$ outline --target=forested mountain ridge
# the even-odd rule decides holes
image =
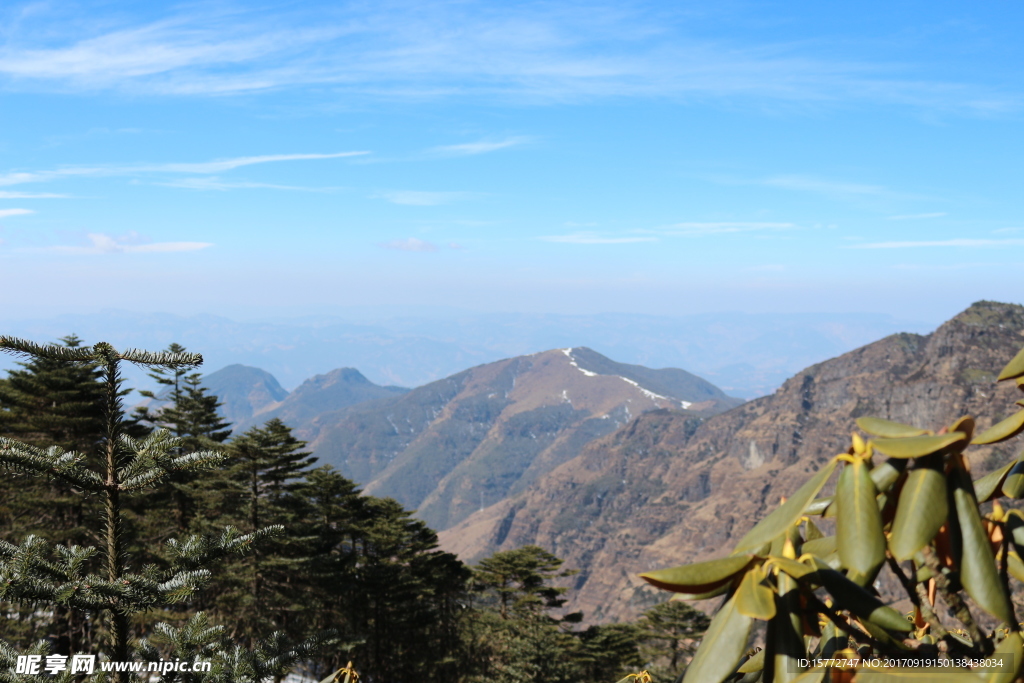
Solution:
[[[451,526],[476,510],[519,491],[565,461],[576,456],[585,443],[610,433],[644,411],[667,409],[679,411],[696,421],[741,403],[695,375],[676,369],[655,370],[617,363],[587,348],[555,349],[478,366],[398,396],[353,406],[295,426],[323,463],[330,463],[356,481],[365,482],[368,494],[393,497],[412,509],[434,529]]]
[[[582,452],[518,494],[473,515],[440,535],[442,546],[468,560],[495,550],[536,542],[581,569],[568,608],[580,609],[596,620],[631,618],[653,595],[636,576],[640,572],[719,556],[831,456],[846,449],[856,417],[871,415],[938,430],[963,413],[980,417],[979,430],[1006,416],[1017,394],[1012,386],[994,385],[996,373],[1019,349],[1024,338],[1024,306],[979,301],[928,335],[897,334],[808,368],[791,378],[776,392],[695,425],[686,415],[663,410],[642,414],[618,431],[586,446]],[[1019,447],[1019,438],[998,446],[970,449],[973,476],[981,476]]]

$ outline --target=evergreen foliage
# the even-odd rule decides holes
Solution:
[[[154,354],[131,350],[121,353],[105,342],[90,346],[43,346],[10,337],[0,337],[0,350],[38,359],[99,367],[103,424],[97,458],[56,445],[44,448],[0,436],[0,462],[9,470],[59,481],[86,495],[96,496],[102,503],[100,545],[56,545],[30,533],[18,544],[0,540],[0,599],[40,610],[66,609],[89,616],[100,636],[100,653],[111,661],[123,662],[132,659],[132,615],[188,600],[211,578],[207,565],[229,551],[246,549],[269,531],[262,529],[243,536],[228,528],[217,538],[194,537],[169,545],[170,563],[165,569],[155,565],[135,566],[126,548],[123,503],[127,497],[156,487],[172,473],[205,469],[217,465],[223,457],[211,452],[180,454],[181,441],[162,429],[139,441],[125,433],[120,386],[120,365],[123,361],[170,368],[196,366],[202,362],[200,355],[180,353]],[[130,681],[130,671],[115,672],[112,678],[119,683]]]
[[[700,637],[708,628],[710,621],[708,617],[684,602],[678,601],[668,601],[657,605],[647,610],[637,624],[642,659],[649,663],[648,668],[656,681],[674,681],[689,661]]]

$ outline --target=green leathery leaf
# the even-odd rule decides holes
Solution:
[[[732,555],[724,558],[645,573],[639,576],[649,583],[661,589],[676,592],[698,594],[714,590],[729,582],[753,561],[753,555]]]
[[[998,662],[1005,660],[1010,660],[1006,663],[1012,662],[1011,666],[999,666],[986,668],[982,667],[974,670],[978,673],[988,673],[986,683],[1012,683],[1016,678],[1017,673],[1021,668],[1024,657],[1024,640],[1019,632],[1011,631],[1000,643],[991,656],[984,658]]]
[[[793,578],[799,579],[815,571],[815,568],[801,562],[791,559],[783,557],[772,557],[769,558],[772,563]]]
[[[889,541],[889,548],[895,558],[900,561],[909,559],[933,539],[947,519],[948,513],[946,482],[943,474],[930,467],[921,467],[911,471],[901,491]]]
[[[831,504],[834,499],[830,496],[823,498],[814,500],[804,509],[804,515],[821,515]]]
[[[907,459],[891,458],[871,469],[871,477],[879,493],[884,493],[888,491],[897,480],[907,465]]]
[[[912,458],[923,457],[939,451],[958,442],[966,440],[966,435],[961,432],[953,432],[943,435],[935,435],[917,436],[905,438],[889,438],[875,439],[870,442],[876,450],[890,457],[903,458]]]
[[[879,418],[871,417],[863,417],[856,419],[856,423],[861,430],[875,436],[890,438],[898,438],[918,436],[929,433],[928,431],[920,428]]]
[[[712,620],[702,639],[699,647],[685,673],[684,683],[722,683],[734,673],[740,660],[747,649],[747,642],[753,621],[750,617],[742,614],[735,608],[735,595],[725,603]]]
[[[808,519],[805,523],[805,538],[809,541],[824,537],[823,533],[820,529],[812,520]]]
[[[766,660],[765,677],[775,683],[791,683],[806,667],[801,665],[800,660],[807,658],[806,648],[802,635],[802,625],[799,587],[794,579],[783,572],[777,576],[777,612],[774,618],[769,622],[766,634],[766,648],[771,658]]]
[[[763,576],[759,567],[754,567],[746,573],[739,586],[734,597],[736,608],[740,613],[752,618],[767,621],[775,615],[776,609],[773,590],[762,583]]]
[[[1013,379],[1024,375],[1024,347],[1016,355],[1003,369],[998,376],[997,381],[1002,381],[1008,379]]]
[[[975,445],[979,445],[995,443],[1009,439],[1024,431],[1024,411],[1018,411],[1017,413],[1003,420],[989,428],[973,439],[971,443]]]
[[[837,544],[835,536],[827,536],[821,538],[805,542],[802,546],[802,552],[811,554],[823,559],[836,552]]]
[[[965,434],[967,440],[970,441],[974,433],[976,424],[974,418],[970,416],[962,416],[953,423],[946,431],[950,433],[955,432],[960,432]]]
[[[727,581],[719,586],[710,590],[700,593],[674,592],[669,601],[695,601],[708,599],[722,595],[729,590],[731,583]]]
[[[1024,497],[1024,462],[1018,461],[1013,466],[1006,475],[1002,483],[1001,492],[1005,495],[1015,499],[1019,499]]]
[[[973,490],[973,485],[966,472],[958,466],[950,472],[956,516],[959,525],[962,548],[959,570],[961,582],[967,592],[982,609],[1005,623],[1011,623],[1012,614],[1007,597],[1003,589],[988,536],[982,522]]]
[[[737,673],[748,673],[763,670],[765,657],[765,650],[761,649],[746,661],[737,671]]]
[[[837,462],[834,458],[820,470],[780,506],[767,516],[744,536],[734,549],[734,555],[756,549],[766,542],[776,538],[799,520],[804,510],[822,488],[834,470]]]
[[[882,522],[876,499],[877,493],[864,459],[855,456],[853,461],[847,463],[840,474],[835,495],[837,508],[836,525],[836,536],[839,556],[842,566],[859,575],[872,578],[885,559],[885,538],[882,527]]]
[[[1009,574],[1019,581],[1024,582],[1024,562],[1016,552],[1010,552],[1007,556],[1007,566]]]
[[[992,472],[973,482],[977,499],[980,503],[985,502],[991,499],[997,491],[1000,491],[1002,485],[1011,468],[1018,462],[1014,460],[998,470]]]
[[[901,632],[910,632],[913,626],[897,611],[885,605],[873,595],[835,570],[819,567],[816,574],[817,581],[831,594],[837,608],[849,611],[863,621],[869,621],[885,629]]]
[[[1011,538],[1018,550],[1024,547],[1024,515],[1018,510],[1009,510],[1005,519],[1005,530],[1008,531]]]

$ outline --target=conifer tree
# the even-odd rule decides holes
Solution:
[[[153,566],[135,567],[126,549],[123,511],[126,497],[155,487],[172,473],[209,468],[219,463],[223,456],[210,452],[176,454],[180,442],[165,431],[158,431],[141,441],[126,435],[120,388],[120,364],[125,361],[148,367],[191,368],[203,361],[198,354],[155,354],[133,350],[119,352],[105,342],[90,347],[44,346],[0,335],[0,349],[25,357],[79,366],[99,366],[102,385],[103,430],[99,445],[100,462],[90,462],[85,454],[55,445],[44,448],[0,436],[0,463],[10,470],[59,480],[102,501],[101,543],[97,546],[55,545],[31,534],[16,544],[0,540],[0,600],[25,603],[41,608],[57,606],[89,614],[102,621],[105,633],[104,654],[113,661],[130,660],[131,616],[149,609],[179,602],[194,594],[210,575],[204,565],[225,552],[248,548],[254,540],[272,531],[264,529],[243,536],[228,527],[218,538],[191,537],[183,542],[170,542],[171,564],[165,571]],[[114,673],[116,683],[128,683],[130,672]]]
[[[669,601],[659,604],[645,611],[643,616],[637,623],[640,633],[641,653],[645,661],[652,662],[651,671],[658,679],[673,680],[683,669],[695,650],[699,640],[710,624],[710,619],[703,613],[681,601]]]
[[[500,552],[481,561],[473,572],[473,584],[478,597],[476,607],[466,615],[465,635],[467,642],[467,655],[472,671],[467,680],[475,683],[526,683],[538,680],[565,683],[578,680],[587,658],[579,640],[563,627],[579,621],[582,615],[576,612],[557,620],[546,612],[564,606],[567,588],[551,585],[551,581],[573,575],[575,571],[562,569],[563,560],[537,546],[530,545],[518,549]]]
[[[56,444],[67,450],[74,450],[93,460],[103,435],[102,386],[99,382],[100,371],[95,363],[70,365],[52,359],[35,357],[18,364],[21,369],[10,371],[6,380],[0,380],[0,434],[37,446]],[[11,541],[19,533],[28,530],[52,542],[70,545],[91,542],[89,522],[99,514],[98,501],[83,496],[65,482],[43,480],[13,471],[0,481],[0,537]],[[0,636],[26,645],[43,632],[55,640],[58,650],[65,653],[90,641],[91,625],[74,613],[60,608],[43,613],[19,605],[1,604],[0,608],[8,618],[0,621]],[[81,340],[74,334],[60,339],[65,348],[81,347]]]
[[[223,404],[202,385],[202,374],[188,373],[187,369],[157,367],[148,376],[166,389],[160,392],[140,391],[142,395],[160,404],[155,407],[143,406],[136,408],[134,416],[137,421],[166,429],[180,440],[179,453],[196,450],[220,451],[231,433],[230,424],[223,420],[217,411]],[[202,520],[198,513],[211,489],[223,487],[223,483],[204,477],[197,481],[194,473],[176,473],[170,477],[169,485],[162,493],[162,497],[149,502],[151,507],[170,507],[175,522],[173,531],[179,532],[203,530]],[[186,353],[185,347],[177,343],[171,343],[165,352],[171,354]],[[158,539],[160,530],[150,529],[150,536]],[[163,533],[167,534],[172,530],[164,527]]]
[[[257,634],[271,628],[286,629],[294,634],[302,629],[301,625],[292,623],[291,614],[303,600],[298,593],[303,584],[299,575],[309,560],[311,549],[299,522],[304,513],[304,502],[298,494],[314,460],[311,453],[304,451],[305,442],[296,439],[282,421],[275,418],[261,427],[255,427],[231,442],[228,448],[229,467],[225,473],[230,487],[220,493],[223,509],[242,529],[253,530],[269,525],[281,525],[288,529],[287,535],[258,549],[232,567],[232,589],[219,588],[216,600],[217,609],[233,624],[231,636],[248,643]]]

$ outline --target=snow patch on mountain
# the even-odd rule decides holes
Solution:
[[[562,349],[561,350],[569,359],[572,366],[576,368],[586,376],[591,377],[596,376],[599,374],[579,367],[576,361],[572,355],[573,348],[571,346],[570,348]]]

